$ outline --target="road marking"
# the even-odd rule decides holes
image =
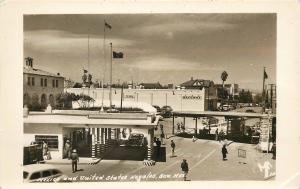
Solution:
[[[202,163],[204,161],[216,151],[216,149],[212,151],[208,154],[201,160],[193,166],[189,169],[191,170]]]
[[[164,171],[179,163],[180,163],[180,160],[178,160],[173,163],[169,165],[163,169],[156,173],[154,174],[158,175]]]
[[[127,175],[133,174],[134,173],[146,167],[147,166],[142,165],[144,166],[141,166],[127,173]]]

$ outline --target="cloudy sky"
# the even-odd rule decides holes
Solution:
[[[109,43],[112,42],[114,51],[121,51],[125,54],[123,59],[113,59],[113,81],[156,82],[158,81],[163,84],[173,83],[177,85],[192,78],[209,79],[217,83],[221,83],[220,75],[225,69],[229,75],[226,83],[237,83],[243,88],[258,90],[262,88],[263,67],[265,66],[269,77],[266,83],[275,83],[276,79],[276,14],[122,14],[112,15],[24,15],[24,57],[33,57],[35,67],[55,73],[59,72],[67,78],[80,82],[84,67],[89,70],[95,80],[101,80],[105,72],[105,82],[108,82],[109,64]],[[104,19],[112,26],[111,30],[106,29],[106,61],[104,61],[103,42]]]

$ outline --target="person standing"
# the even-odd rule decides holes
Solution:
[[[156,152],[157,159],[160,155],[161,141],[157,138],[156,137],[156,141],[155,144],[156,142],[157,154]]]
[[[161,142],[164,146],[164,141],[165,135],[163,131],[162,131],[160,136],[161,140]]]
[[[215,132],[215,140],[218,141],[218,133],[219,135],[218,131],[218,127]]]
[[[184,181],[187,181],[187,178],[186,180],[188,172],[189,171],[188,164],[186,160],[187,159],[183,159],[182,163],[181,164],[181,168],[183,172],[184,176]]]
[[[71,154],[72,168],[73,173],[77,171],[77,162],[79,162],[79,158],[77,152],[76,148],[75,150],[74,148],[73,151]]]
[[[275,161],[276,157],[276,143],[274,142],[271,149],[273,157],[272,155],[272,159],[274,159]]]
[[[171,144],[172,152],[172,156],[170,157],[174,157],[175,147],[176,146],[173,140],[171,140]]]
[[[46,142],[44,140],[42,146],[43,147],[42,152],[43,150],[43,155],[44,157],[47,156],[48,152],[48,146]],[[47,159],[47,158],[46,157],[46,159]]]
[[[64,146],[64,152],[65,158],[66,156],[69,160],[70,159],[71,151],[71,147],[70,142],[71,141],[67,140]]]
[[[226,148],[226,144],[224,144],[222,148],[222,151],[223,161],[227,160],[226,157],[228,153],[228,152]]]

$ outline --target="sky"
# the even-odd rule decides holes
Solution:
[[[124,53],[124,59],[113,59],[113,82],[132,81],[136,83],[146,82],[159,82],[163,84],[172,83],[176,86],[190,79],[208,79],[218,83],[222,82],[220,76],[223,71],[227,71],[228,77],[225,83],[238,83],[239,87],[256,91],[262,90],[263,68],[265,66],[268,77],[265,84],[276,83],[276,14],[181,14],[102,14],[62,15],[24,15],[24,57],[31,56],[34,60],[34,67],[47,71],[60,74],[75,81],[80,83],[84,68],[93,75],[93,80],[108,82],[110,67],[110,42],[114,51]],[[112,26],[111,30],[106,28],[104,41],[104,20]]]

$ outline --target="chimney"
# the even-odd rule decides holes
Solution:
[[[191,81],[193,81],[193,77],[191,77]]]
[[[27,68],[33,68],[33,58],[29,57],[26,57],[25,59],[25,63]]]

